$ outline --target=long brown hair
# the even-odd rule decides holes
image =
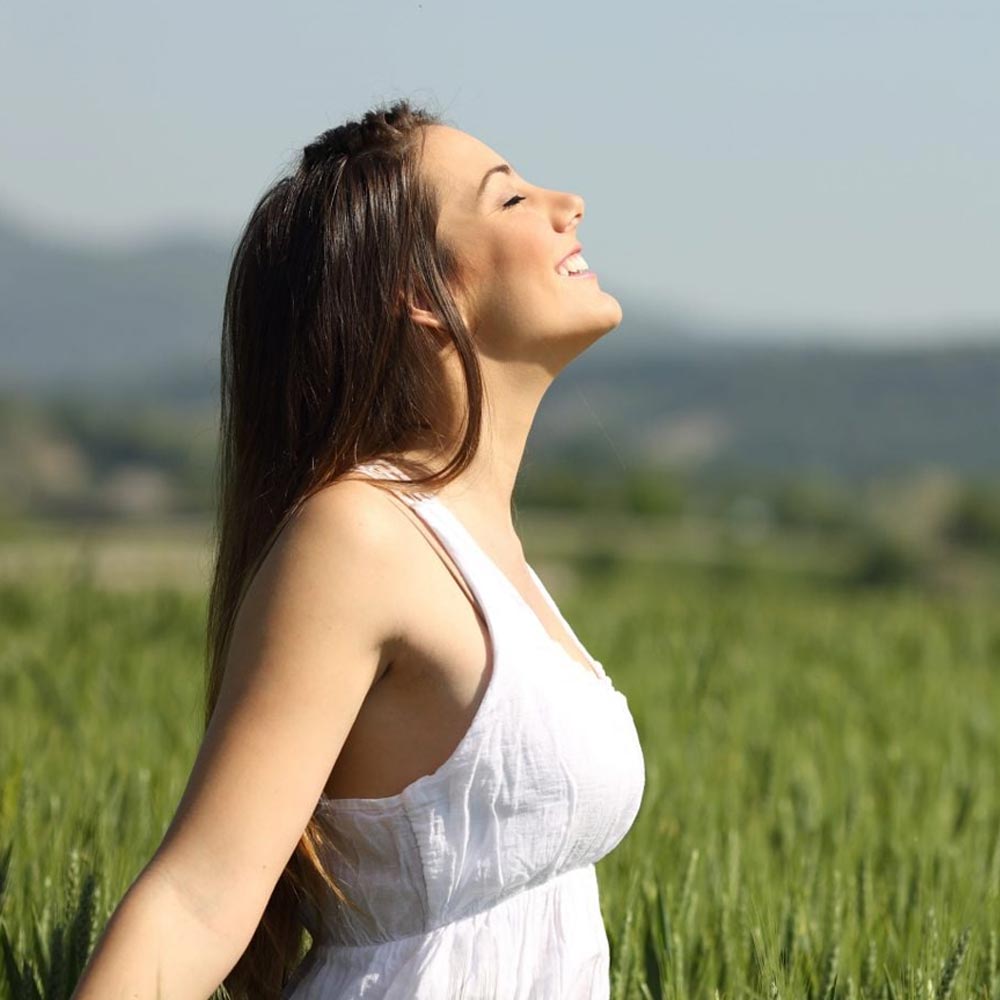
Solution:
[[[461,286],[460,261],[436,236],[438,205],[433,187],[419,172],[426,125],[442,123],[437,114],[399,100],[322,133],[305,147],[294,172],[277,180],[259,199],[236,246],[225,297],[221,349],[221,402],[215,561],[208,605],[205,728],[209,725],[219,695],[233,623],[251,579],[285,524],[303,501],[359,463],[385,456],[417,475],[401,484],[433,489],[451,481],[469,465],[479,443],[484,387],[474,342],[451,293]],[[313,815],[276,884],[253,938],[223,985],[234,1000],[278,998],[303,950],[305,929],[298,903],[314,904],[328,891],[347,901],[320,861],[323,831]],[[420,463],[408,464],[402,452],[437,432],[433,417],[446,390],[438,351],[450,341],[462,363],[466,393],[463,436],[447,464],[434,473]],[[419,292],[445,326],[441,342],[410,318],[405,302]]]

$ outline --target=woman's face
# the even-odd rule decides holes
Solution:
[[[463,131],[442,125],[427,126],[421,171],[438,192],[440,208],[437,235],[457,255],[464,291],[455,291],[460,310],[484,353],[497,358],[535,358],[563,364],[622,321],[619,301],[600,288],[596,273],[567,277],[558,266],[582,241],[576,231],[585,211],[581,196],[532,185],[514,169],[489,172],[506,161],[488,146]],[[592,269],[599,250],[591,259],[585,246],[582,252]]]

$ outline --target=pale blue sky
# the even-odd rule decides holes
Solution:
[[[61,2],[0,7],[0,125],[3,137],[0,209],[49,232],[77,240],[130,239],[157,229],[195,228],[233,240],[257,197],[314,135],[378,101],[403,96],[431,102],[454,124],[486,141],[534,183],[580,192],[588,202],[579,237],[603,287],[706,320],[760,325],[996,323],[1000,318],[1000,6],[994,2],[781,2],[777,0],[620,3],[427,0],[278,3],[173,1],[155,6],[115,0],[86,4]]]

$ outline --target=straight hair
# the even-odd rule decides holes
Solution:
[[[393,487],[435,490],[456,478],[471,463],[480,441],[484,387],[477,351],[452,294],[462,283],[458,259],[436,236],[439,207],[433,186],[419,173],[426,125],[443,123],[439,115],[402,99],[324,132],[303,148],[295,170],[272,184],[257,202],[237,243],[225,294],[220,357],[221,377],[215,549],[207,615],[205,729],[209,727],[220,692],[234,621],[250,582],[285,525],[304,501],[360,463],[386,457],[409,474]],[[328,841],[314,813],[276,883],[250,943],[222,985],[233,1000],[278,1000],[303,952],[304,930],[317,931],[303,915],[320,910],[326,894],[354,906],[321,863]],[[432,419],[447,389],[439,356],[442,343],[453,345],[463,368],[467,403],[461,440],[446,464],[435,473],[422,464],[407,462],[402,453],[430,435],[444,442]],[[409,317],[407,298],[420,293],[444,324],[441,340]]]

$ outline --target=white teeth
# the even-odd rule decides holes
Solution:
[[[578,253],[567,258],[558,268],[558,273],[564,276],[589,269],[586,260]]]

